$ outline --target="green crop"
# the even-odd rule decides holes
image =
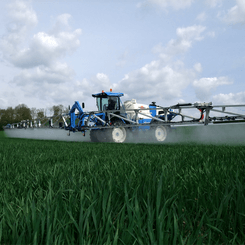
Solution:
[[[244,188],[245,178],[245,151],[244,146],[179,144],[120,144],[63,142],[19,139],[12,139],[0,137],[0,244],[242,244],[245,239],[245,192]]]

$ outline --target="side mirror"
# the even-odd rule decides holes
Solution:
[[[82,102],[82,108],[85,108],[85,104],[86,103]]]

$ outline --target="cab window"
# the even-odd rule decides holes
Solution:
[[[99,111],[112,110],[120,110],[120,105],[119,98],[117,97],[108,97],[104,98],[100,97],[98,98],[96,98],[96,103]]]
[[[119,110],[120,108],[119,109],[118,97],[109,97],[108,104],[108,110]]]

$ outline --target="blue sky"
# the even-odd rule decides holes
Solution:
[[[138,102],[147,104],[155,100],[159,105],[166,106],[184,102],[193,103],[197,101],[213,102],[213,104],[245,104],[245,86],[244,79],[245,57],[245,0],[107,0],[75,0],[71,1],[61,0],[39,0],[27,1],[21,0],[13,1],[1,0],[0,8],[0,108],[5,108],[23,103],[30,107],[47,108],[57,104],[72,105],[75,100],[86,103],[86,109],[95,109],[95,103],[91,94],[112,88],[114,92],[121,92],[125,94],[124,100],[135,98]]]

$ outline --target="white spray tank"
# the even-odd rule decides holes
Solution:
[[[149,107],[148,105],[144,104],[140,104],[136,102],[136,99],[132,99],[132,100],[125,101],[124,104],[125,111],[127,114],[127,118],[132,120],[136,120],[136,115],[135,111],[131,111],[131,110],[140,109],[148,109]],[[141,112],[147,115],[149,115],[151,116],[150,110],[139,110],[139,112]],[[148,119],[150,118],[141,114],[139,114],[138,117],[138,119]]]

